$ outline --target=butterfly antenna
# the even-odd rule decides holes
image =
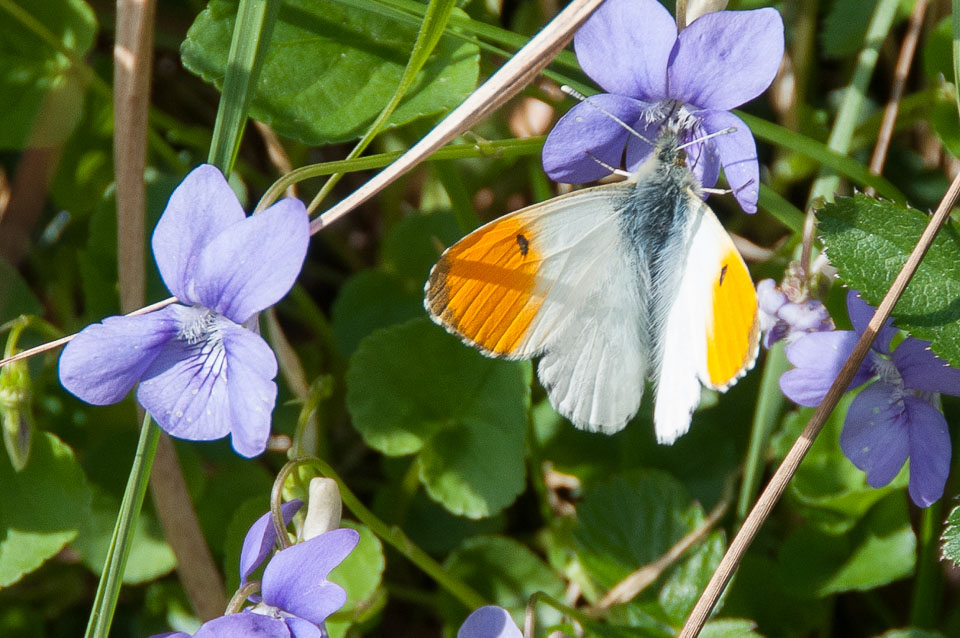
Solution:
[[[584,151],[588,156],[598,164],[609,171],[612,174],[616,174],[625,177],[629,177],[632,175],[630,173],[621,169],[612,166],[601,159],[595,156],[592,152],[588,151]]]
[[[589,101],[587,97],[578,91],[567,85],[560,86],[561,91],[597,110],[611,119],[633,135],[651,146],[655,145],[650,140],[641,134],[628,124],[618,117],[597,104]]]
[[[733,133],[737,131],[737,127],[728,127],[728,128],[709,134],[696,138],[683,144],[677,146],[677,150],[683,149],[692,145],[700,143],[712,138]]]

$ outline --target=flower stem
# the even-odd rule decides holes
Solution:
[[[135,455],[121,505],[85,634],[85,638],[107,638],[112,621],[126,564],[132,546],[132,535],[138,520],[145,495],[161,430],[152,420],[149,414],[145,414]]]
[[[920,628],[933,628],[936,623],[941,595],[942,583],[938,552],[943,510],[942,499],[922,510],[920,524],[917,559],[917,573],[915,581],[910,616],[910,626]]]
[[[333,468],[321,459],[309,459],[322,474],[335,480],[339,487],[343,503],[355,515],[358,520],[432,578],[471,611],[489,603],[485,599],[468,585],[453,576],[441,565],[409,539],[400,528],[387,525],[361,503],[358,497],[352,493]]]
[[[785,356],[783,342],[778,342],[768,351],[765,361],[760,390],[753,419],[749,444],[737,507],[737,518],[740,523],[745,519],[756,495],[764,465],[764,455],[771,432],[784,405],[784,398],[779,386],[779,378],[789,367]]]

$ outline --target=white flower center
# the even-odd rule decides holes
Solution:
[[[195,306],[189,309],[191,313],[185,313],[186,317],[177,337],[192,345],[207,341],[212,337],[219,340],[219,329],[217,325],[217,319],[219,315],[215,312],[206,308]]]

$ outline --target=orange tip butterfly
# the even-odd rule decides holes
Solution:
[[[650,158],[625,181],[584,189],[515,211],[480,227],[446,250],[432,270],[425,286],[425,307],[434,321],[488,356],[516,359],[539,357],[538,376],[554,408],[581,429],[611,433],[621,430],[638,411],[647,377],[653,381],[655,395],[654,424],[658,442],[670,444],[687,431],[703,387],[725,392],[752,367],[758,354],[759,328],[756,291],[743,259],[711,209],[702,201],[700,184],[690,171],[676,131],[664,124]]]

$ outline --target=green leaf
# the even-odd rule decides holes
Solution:
[[[376,330],[423,316],[422,286],[413,286],[395,275],[376,269],[368,269],[355,274],[341,287],[332,309],[332,329],[335,342],[343,355],[348,356],[354,352],[362,339]]]
[[[249,115],[273,126],[279,133],[312,145],[357,139],[364,133],[396,90],[416,38],[416,28],[384,17],[372,4],[369,11],[350,9],[336,2],[320,0],[289,0],[282,6]],[[388,127],[401,125],[418,118],[440,113],[460,103],[477,85],[479,53],[476,46],[445,35],[422,70],[407,96],[388,121]],[[227,59],[227,48],[236,14],[236,1],[212,0],[191,27],[181,50],[185,67],[220,87]]]
[[[3,498],[0,502],[0,529],[5,531],[0,537],[0,586],[7,586],[16,582],[24,575],[35,570],[45,561],[57,554],[65,545],[74,539],[89,519],[91,508],[91,491],[71,449],[50,432],[42,432],[35,436],[29,462],[21,472],[14,472],[6,455],[0,455],[0,483],[3,487]]]
[[[223,543],[223,568],[225,576],[227,591],[235,591],[239,586],[240,578],[239,574],[240,556],[246,534],[255,521],[270,509],[269,496],[266,494],[260,494],[242,502],[233,510],[232,517],[227,525]]]
[[[960,564],[960,505],[952,509],[946,521],[946,525],[942,537],[942,553],[943,557],[952,561],[957,564]]]
[[[916,538],[911,527],[906,505],[905,494],[890,495],[875,506],[859,524],[846,534],[838,535],[828,534],[808,525],[801,526],[784,541],[779,553],[782,578],[795,591],[804,595],[827,596],[835,593],[854,590],[864,591],[888,584],[912,574],[916,560]]]
[[[385,565],[385,559],[382,542],[366,526],[348,521],[344,521],[343,526],[355,529],[360,533],[360,540],[357,546],[340,565],[332,570],[329,580],[342,586],[347,591],[347,600],[344,606],[325,624],[330,638],[339,638],[345,634],[350,625],[364,613],[380,586]]]
[[[952,17],[946,16],[926,36],[922,49],[922,57],[923,69],[929,80],[937,82],[941,76],[949,82],[953,76],[952,41]]]
[[[822,50],[824,55],[831,58],[839,59],[857,53],[863,46],[869,23],[875,8],[875,2],[860,0],[835,0],[831,5],[824,20],[824,28],[821,35]]]
[[[673,569],[660,591],[658,598],[660,606],[674,625],[681,626],[690,613],[720,562],[726,549],[725,536],[722,531],[713,531],[699,544],[696,549]]]
[[[523,626],[523,611],[530,596],[539,591],[560,599],[564,595],[565,585],[563,579],[526,546],[510,538],[498,536],[478,536],[468,540],[445,561],[444,566],[450,574],[464,582],[469,583],[488,600],[511,611],[519,626]],[[561,621],[559,613],[544,605],[538,605],[538,627]],[[457,618],[460,623],[466,616],[461,607],[459,611],[463,615]]]
[[[864,300],[878,305],[917,242],[929,219],[926,214],[885,201],[875,200],[864,195],[857,195],[852,198],[838,198],[837,203],[827,205],[818,212],[819,225],[829,258],[846,284],[860,291]],[[948,222],[935,240],[894,310],[895,324],[917,337],[931,341],[933,351],[954,366],[960,366],[960,306],[955,302],[960,296],[960,242],[956,227]]]
[[[815,635],[817,629],[828,623],[828,609],[833,610],[832,602],[799,595],[789,589],[776,563],[760,552],[754,551],[746,554],[741,562],[724,598],[724,611],[732,617],[749,617],[758,623],[760,633],[772,636],[804,636]],[[787,573],[787,579],[793,578]]]
[[[251,463],[225,450],[225,454],[216,461],[214,474],[207,477],[202,495],[195,500],[202,530],[215,555],[219,556],[237,505],[253,498],[269,494],[273,483],[273,476],[261,465]],[[266,505],[260,513],[266,512]]]
[[[74,67],[72,61],[82,59],[94,44],[97,28],[96,16],[84,0],[6,0],[0,4],[0,119],[0,148],[44,147],[59,144],[71,134],[81,115],[85,83],[80,70]]]
[[[385,268],[416,283],[418,292],[422,292],[423,284],[426,280],[432,267],[438,259],[443,250],[462,237],[455,214],[443,212],[429,214],[412,214],[398,221],[384,239],[381,252],[383,264]]]
[[[903,490],[907,485],[909,475],[905,469],[888,485],[878,489],[868,484],[864,473],[845,457],[839,444],[839,440],[847,411],[857,392],[845,394],[813,444],[787,488],[789,496],[809,524],[829,534],[841,534],[849,530],[879,501],[894,492]],[[777,460],[781,462],[815,411],[811,408],[802,408],[785,416],[783,429],[773,438],[772,447]]]
[[[891,630],[877,637],[878,638],[945,638],[945,635],[936,631],[929,631],[912,628]]]
[[[171,548],[165,541],[158,523],[151,512],[143,511],[139,517],[131,539],[132,547],[123,575],[123,584],[131,585],[149,582],[169,573],[176,567],[176,559]],[[92,512],[77,537],[71,544],[78,552],[86,565],[93,573],[99,575],[103,569],[120,505],[119,500],[94,486],[93,491]]]
[[[604,590],[608,590],[636,570],[657,560],[682,538],[702,524],[704,519],[703,509],[691,500],[680,483],[669,474],[652,470],[640,470],[618,477],[587,490],[578,509],[578,523],[573,532],[578,558],[586,571]],[[677,625],[682,624],[723,554],[725,545],[722,532],[713,532],[689,551],[655,583],[637,597],[631,605],[638,608],[628,613],[636,614],[640,609]],[[655,603],[660,611],[651,608]]]
[[[43,311],[43,307],[15,268],[4,259],[0,257],[0,324],[23,314],[41,315]]]
[[[699,634],[700,638],[762,638],[762,636],[754,631],[757,625],[753,621],[742,619],[719,619],[707,623]]]
[[[282,3],[268,0],[240,0],[237,15],[225,66],[225,76],[222,82],[223,92],[218,108],[207,162],[216,165],[225,175],[230,173],[238,151],[246,122],[249,105],[253,97],[270,42],[279,9]]]
[[[929,119],[938,137],[949,153],[955,157],[960,156],[960,122],[958,118],[957,105],[949,91],[936,91],[936,98],[930,106],[929,111]]]
[[[522,364],[489,359],[466,347],[427,320],[416,320],[379,331],[364,339],[352,357],[346,377],[348,406],[354,425],[368,445],[391,457],[419,453],[420,479],[431,496],[455,514],[476,518],[493,515],[511,503],[524,488],[524,447],[532,367]]]

